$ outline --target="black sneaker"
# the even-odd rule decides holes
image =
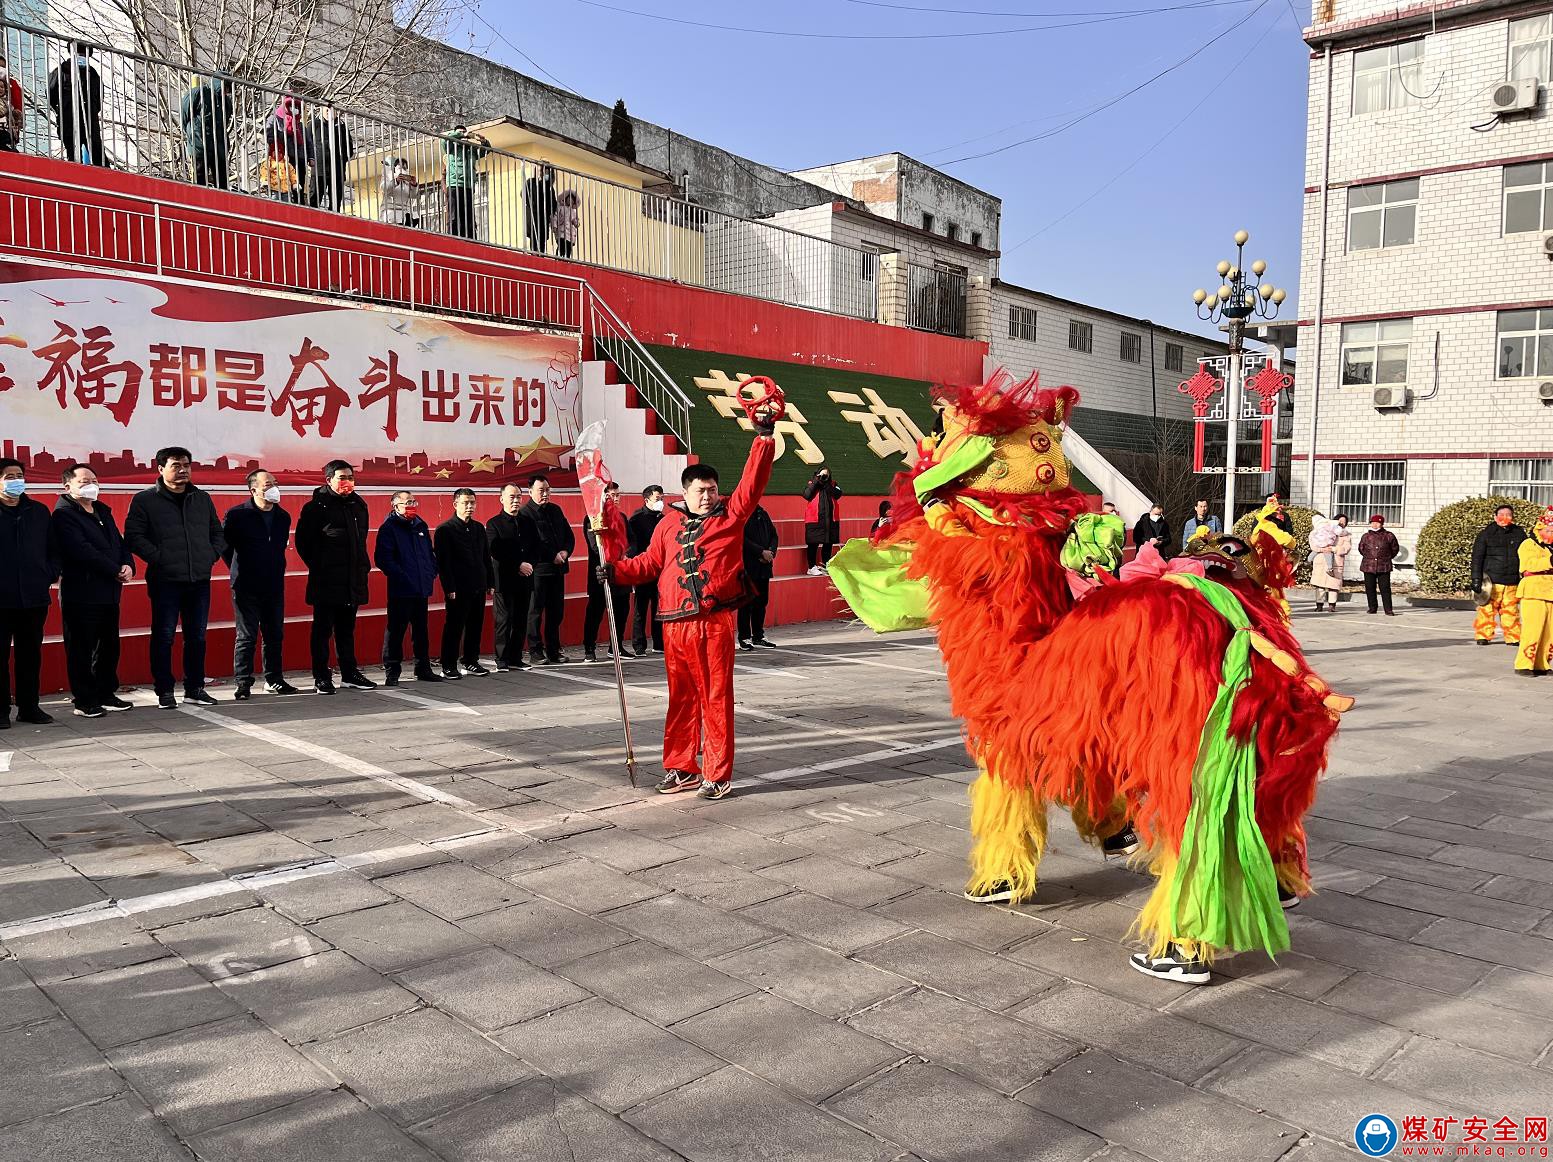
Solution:
[[[586,650],[584,654],[584,664],[596,664],[599,660],[594,650]]]
[[[253,683],[247,680],[240,680],[236,685],[234,692],[234,700],[241,701],[250,700]]]
[[[1490,640],[1477,639],[1476,644],[1479,646],[1489,646],[1494,643]]]
[[[100,718],[105,717],[105,711],[102,707],[96,706],[82,706],[78,705],[73,707],[73,715],[85,718]]]
[[[1101,841],[1101,849],[1104,856],[1126,856],[1131,854],[1139,848],[1139,840],[1133,828],[1129,825],[1118,833]]]
[[[336,688],[332,680],[315,680],[314,685],[314,691],[316,695],[333,696],[336,692]]]
[[[358,690],[369,690],[376,689],[378,684],[358,671],[348,675],[342,675],[341,684],[346,687]]]
[[[1198,960],[1189,959],[1182,954],[1177,946],[1171,944],[1162,957],[1152,957],[1142,952],[1134,954],[1129,961],[1132,967],[1145,975],[1158,979],[1198,985],[1208,983],[1211,978],[1211,974],[1206,964]]]
[[[443,676],[434,669],[428,667],[424,669],[417,669],[414,673],[414,679],[419,682],[438,683],[444,680]]]
[[[114,695],[110,695],[102,700],[102,706],[106,711],[117,712],[127,711],[133,709],[133,704]]]
[[[1281,908],[1285,910],[1291,910],[1299,906],[1301,898],[1298,894],[1288,890],[1280,883],[1278,889],[1278,896]]]
[[[191,703],[203,706],[213,706],[218,704],[217,700],[203,689],[185,692],[183,700],[186,705]]]
[[[461,674],[467,676],[487,676],[491,671],[478,662],[470,664],[460,664],[459,669]]]
[[[699,775],[677,770],[668,770],[663,779],[655,786],[659,794],[671,794],[698,789],[701,780]]]
[[[752,640],[754,645],[765,648],[778,648],[775,644],[764,638],[757,638]]]
[[[444,667],[440,670],[441,678],[445,681],[454,681],[461,680],[461,676],[456,668]]]
[[[731,780],[714,781],[710,780],[702,780],[696,798],[707,800],[718,800],[728,796],[731,792]]]
[[[531,651],[528,658],[529,665],[536,667],[544,664],[544,656],[541,652]]]
[[[514,667],[505,661],[497,660],[494,665],[495,672],[500,673],[510,672]]]
[[[385,668],[385,675],[383,685],[390,687],[395,687],[399,685],[400,679],[400,670],[393,668]]]
[[[267,682],[265,687],[266,693],[281,695],[299,694],[301,690],[283,679]]]
[[[647,653],[647,649],[645,644],[635,644],[632,651],[635,657],[644,657]]]
[[[1015,903],[1015,898],[1013,885],[1005,881],[1001,881],[979,890],[974,890],[967,888],[963,893],[964,898],[972,902],[987,904],[1002,903]]]
[[[742,651],[752,651],[754,647],[748,639],[738,639],[738,649]]]
[[[549,664],[560,665],[571,664],[572,660],[569,656],[563,653],[559,653],[548,660]]]
[[[16,722],[34,725],[44,725],[53,723],[55,719],[48,713],[37,707],[18,710]]]
[[[158,708],[166,710],[172,710],[176,709],[178,704],[175,695],[171,693],[163,693],[157,695],[158,701]]]

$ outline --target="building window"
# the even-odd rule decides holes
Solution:
[[[1360,114],[1400,108],[1417,103],[1423,90],[1421,82],[1423,41],[1419,39],[1382,47],[1357,51],[1353,55],[1352,113]]]
[[[1341,330],[1341,385],[1346,386],[1370,386],[1382,384],[1406,384],[1408,376],[1408,350],[1411,337],[1412,319],[1344,324]]]
[[[949,223],[946,228],[946,237],[951,241],[957,241],[959,236],[959,225],[954,223]]]
[[[1420,183],[1415,179],[1348,187],[1348,251],[1411,245],[1415,240],[1416,214]]]
[[[1553,13],[1509,21],[1509,51],[1508,72],[1511,80],[1536,79],[1546,84],[1553,80],[1553,39]]]
[[[1142,353],[1142,337],[1138,334],[1122,332],[1120,338],[1120,359],[1125,362],[1134,363],[1141,363]]]
[[[1184,347],[1180,344],[1166,343],[1164,349],[1164,362],[1166,371],[1184,371]]]
[[[933,232],[935,223],[933,214],[924,212],[922,215],[922,230],[929,232]]]
[[[982,240],[983,234],[979,231],[972,231],[970,235],[970,245],[974,247],[980,248],[982,244]]]
[[[1502,311],[1498,313],[1497,342],[1498,359],[1497,378],[1553,377],[1553,309],[1531,310]]]
[[[1093,347],[1093,324],[1071,319],[1069,327],[1068,345],[1070,349],[1087,353],[1092,353]]]
[[[1035,309],[1011,305],[1009,309],[1009,338],[1035,342],[1037,330],[1037,313]]]
[[[1553,458],[1490,460],[1488,496],[1522,498],[1544,506],[1553,504]]]
[[[1347,512],[1354,521],[1367,521],[1370,516],[1380,514],[1388,525],[1401,525],[1403,516],[1406,470],[1406,461],[1333,461],[1332,512]]]
[[[1503,167],[1503,234],[1508,234],[1553,229],[1553,162],[1534,162]]]

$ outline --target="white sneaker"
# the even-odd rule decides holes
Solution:
[[[807,576],[820,576],[825,575],[826,571],[823,567],[816,565],[809,568],[807,571]]]

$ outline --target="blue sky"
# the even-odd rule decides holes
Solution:
[[[1214,282],[1213,265],[1232,254],[1231,234],[1242,226],[1253,234],[1246,258],[1265,257],[1273,280],[1294,295],[1297,276],[1308,56],[1297,27],[1309,20],[1309,0],[786,0],[781,4],[716,3],[711,0],[608,0],[609,5],[705,24],[886,39],[832,39],[759,35],[642,18],[581,0],[483,4],[480,14],[563,84],[605,104],[623,96],[633,114],[787,170],[897,149],[1003,198],[1004,279],[1203,333],[1190,301],[1191,290]],[[537,70],[477,21],[457,43],[532,74]],[[1162,72],[1166,73],[1128,97],[1121,95]],[[1008,146],[990,157],[954,160]]]

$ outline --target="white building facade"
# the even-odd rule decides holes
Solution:
[[[1301,384],[1294,420],[1293,496],[1323,511],[1386,516],[1404,546],[1406,567],[1420,527],[1440,508],[1464,497],[1500,494],[1553,503],[1553,186],[1553,126],[1548,87],[1553,77],[1553,4],[1475,0],[1399,6],[1379,0],[1324,0],[1306,37],[1311,55],[1300,297]]]

